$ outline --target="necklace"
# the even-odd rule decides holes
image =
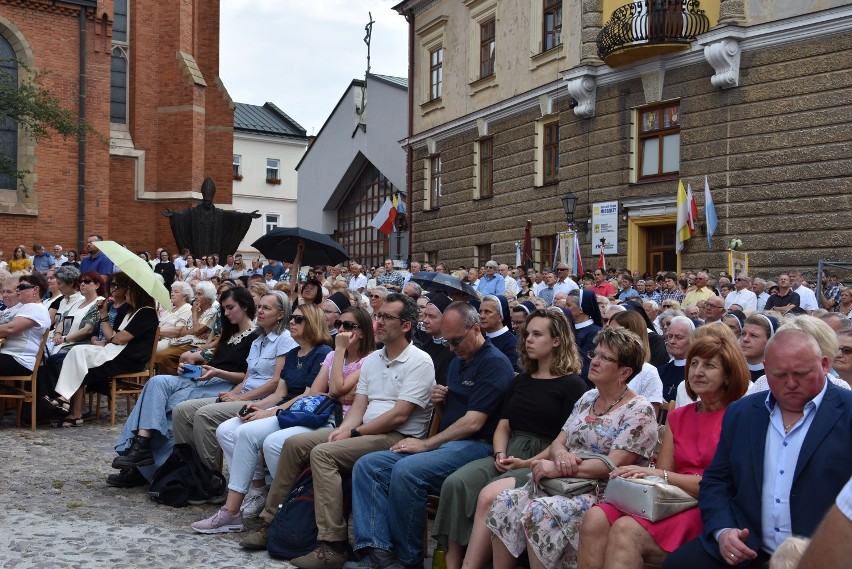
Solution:
[[[792,428],[799,421],[797,420],[796,420],[792,422],[784,425],[784,430],[785,434],[788,434]]]
[[[598,413],[595,411],[595,407],[600,397],[600,393],[596,398],[591,408],[592,414],[599,417],[605,415],[615,407],[619,403],[623,400],[627,393],[629,388],[626,386],[624,391],[618,399],[614,402],[602,413]]]

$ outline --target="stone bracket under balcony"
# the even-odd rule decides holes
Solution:
[[[617,8],[597,36],[598,54],[609,67],[619,67],[652,57],[665,55],[686,49],[700,34],[705,33],[710,29],[710,21],[700,6],[699,0],[639,0]]]

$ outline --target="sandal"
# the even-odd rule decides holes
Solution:
[[[84,425],[84,421],[82,417],[78,418],[67,418],[63,419],[55,424],[54,425],[55,429],[56,428],[82,427]]]
[[[67,415],[70,411],[70,402],[62,396],[59,396],[54,399],[49,397],[46,394],[43,398],[45,402],[51,406],[55,412],[61,415]]]

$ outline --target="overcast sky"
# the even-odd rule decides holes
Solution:
[[[369,20],[368,12],[372,13],[373,22],[371,57],[371,73],[407,77],[407,39],[408,25],[404,18],[391,9],[400,0],[221,0],[220,74],[234,102],[261,105],[267,101],[275,104],[305,128],[309,135],[317,133],[351,81],[355,79],[363,79],[366,68],[365,26]]]

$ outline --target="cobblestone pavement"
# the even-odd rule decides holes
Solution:
[[[10,412],[0,420],[0,550],[0,568],[114,568],[143,567],[147,569],[208,567],[213,568],[281,568],[289,565],[269,558],[265,552],[251,552],[241,549],[237,543],[242,534],[200,535],[191,530],[188,524],[214,513],[216,506],[192,506],[174,509],[148,500],[146,488],[118,489],[106,485],[105,477],[114,472],[110,465],[114,455],[113,446],[125,416],[121,408],[116,426],[110,427],[108,420],[87,422],[83,427],[60,429],[41,424],[36,432],[14,426],[14,414]],[[249,520],[250,528],[260,524],[255,520]]]
[[[217,506],[193,506],[174,508],[149,501],[146,486],[123,490],[105,484],[105,477],[115,472],[110,466],[115,455],[113,447],[126,415],[120,400],[116,426],[110,427],[108,418],[85,423],[84,427],[60,429],[40,424],[36,432],[15,426],[15,416],[11,411],[0,419],[0,529],[0,568],[85,568],[89,569],[141,567],[147,569],[226,568],[293,568],[288,563],[272,559],[263,551],[250,552],[237,546],[241,534],[200,535],[191,530],[189,524],[212,514]],[[247,529],[259,526],[259,520],[246,520]],[[426,558],[423,567],[431,568],[431,558]]]

